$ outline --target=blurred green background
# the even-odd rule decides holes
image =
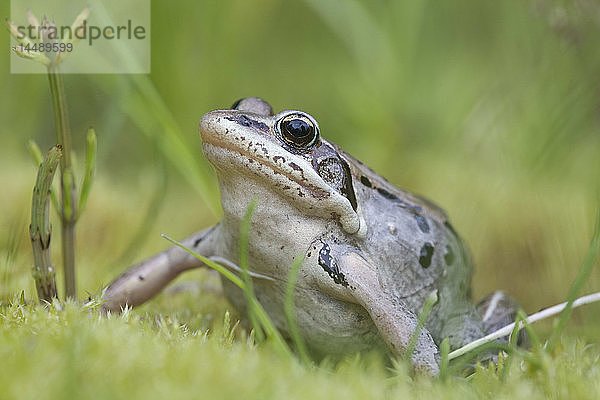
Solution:
[[[277,109],[294,108],[310,112],[319,122],[323,136],[337,143],[398,186],[430,198],[444,208],[472,251],[476,267],[473,288],[476,299],[500,287],[517,297],[528,312],[565,300],[571,282],[586,254],[599,201],[600,156],[600,2],[592,0],[566,1],[541,0],[369,1],[314,0],[296,1],[169,1],[152,0],[152,73],[148,75],[68,75],[64,78],[76,151],[82,156],[87,126],[94,126],[98,135],[97,177],[88,206],[78,226],[77,250],[80,298],[95,293],[132,262],[167,247],[159,232],[180,238],[219,220],[218,191],[211,169],[203,157],[196,125],[203,112],[229,106],[240,97],[261,96]],[[47,79],[44,75],[10,75],[8,52],[0,60],[0,175],[3,191],[0,201],[0,300],[5,301],[24,289],[27,298],[36,298],[30,273],[31,259],[27,230],[35,171],[25,146],[31,137],[45,150],[54,144],[55,132]],[[571,329],[582,326],[598,335],[598,306],[577,312]],[[598,291],[600,281],[597,267],[584,292]],[[54,261],[60,266],[58,226],[55,218]],[[0,39],[8,50],[9,33],[2,29]],[[9,17],[8,1],[0,3],[1,14]]]

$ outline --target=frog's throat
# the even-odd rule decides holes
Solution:
[[[351,234],[357,233],[361,227],[359,216],[353,209],[349,201],[334,190],[321,179],[311,167],[298,165],[300,160],[296,163],[274,162],[273,159],[277,160],[279,155],[267,155],[258,151],[250,151],[213,136],[204,137],[203,145],[204,153],[209,160],[217,169],[221,169],[225,166],[238,166],[236,173],[243,173],[266,180],[281,193],[288,196],[301,199],[308,209],[327,211],[320,214],[324,217],[329,217],[333,215],[337,218],[345,231]],[[279,158],[283,160],[283,154]]]

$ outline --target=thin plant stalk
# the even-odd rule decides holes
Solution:
[[[75,255],[75,231],[77,203],[76,189],[71,162],[71,137],[63,81],[57,65],[51,64],[48,67],[48,75],[55,119],[55,125],[57,137],[57,142],[63,149],[63,156],[60,163],[61,175],[61,208],[60,212],[61,220],[62,246],[65,292],[65,298],[76,299]]]
[[[573,308],[600,301],[600,292],[599,292],[576,298],[589,276],[596,262],[600,248],[600,210],[598,210],[596,216],[596,220],[594,232],[586,257],[570,290],[567,301],[545,309],[537,313],[531,315],[522,321],[513,323],[501,328],[454,351],[449,354],[449,360],[459,357],[486,343],[511,334],[516,325],[518,330],[527,325],[560,313],[561,314],[550,338],[546,346],[546,351],[551,352],[558,341],[561,333],[565,326],[571,314]]]
[[[33,193],[32,199],[31,222],[29,229],[33,252],[34,263],[33,266],[33,274],[39,299],[46,302],[51,303],[53,298],[57,297],[55,277],[55,270],[51,260],[50,243],[52,229],[49,219],[49,208],[51,187],[54,176],[63,153],[61,146],[54,146],[48,153],[39,168]]]
[[[56,54],[48,52],[44,53],[27,49],[23,50],[14,46],[13,50],[21,57],[33,60],[44,65],[47,70],[54,115],[57,146],[62,149],[62,157],[60,161],[60,204],[53,195],[52,200],[61,219],[62,245],[63,263],[65,286],[65,298],[76,299],[75,250],[75,226],[88,197],[93,178],[96,150],[96,137],[93,129],[88,130],[85,172],[80,196],[78,199],[71,157],[71,137],[65,92],[59,65],[64,59],[67,53],[60,52]],[[57,44],[57,39],[51,37],[49,28],[56,28],[55,23],[49,21],[46,17],[42,18],[41,24],[32,12],[28,11],[28,18],[30,26],[44,27],[42,37],[44,44]],[[32,41],[20,32],[17,25],[6,19],[7,26],[10,32],[17,42],[26,45],[31,45]],[[76,18],[70,30],[75,32],[79,27],[84,26],[90,12],[87,6]],[[39,159],[41,154],[34,143],[30,141],[29,148],[34,158]],[[75,44],[78,39],[72,39],[68,43]]]
[[[484,337],[476,340],[450,353],[448,356],[450,360],[461,356],[485,344],[493,341],[497,339],[511,334],[516,324],[512,323],[496,331],[491,333]],[[528,325],[557,314],[563,311],[567,306],[568,302],[564,302],[545,309],[537,313],[530,315],[526,320],[519,324],[519,329],[525,326],[525,321]],[[571,303],[571,308],[575,308],[584,305],[600,301],[600,291],[577,299]]]

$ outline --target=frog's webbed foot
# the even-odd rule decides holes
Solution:
[[[182,272],[191,269],[200,267],[204,265],[201,261],[177,246],[172,246],[166,250],[131,267],[116,278],[103,292],[102,298],[104,302],[101,307],[102,312],[120,312],[125,305],[133,307],[140,305],[157,294],[170,282]],[[218,225],[193,234],[182,241],[185,246],[204,256],[210,256],[214,255]]]
[[[354,252],[348,252],[337,255],[339,249],[332,250],[329,245],[324,243],[319,255],[319,264],[326,273],[321,275],[318,279],[322,290],[339,299],[359,304],[366,309],[380,334],[391,350],[398,355],[405,356],[410,341],[417,326],[417,316],[402,303],[384,292],[379,282],[376,267]],[[434,375],[439,374],[439,351],[427,329],[423,326],[411,357],[415,370]]]

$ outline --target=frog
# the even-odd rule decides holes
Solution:
[[[183,240],[182,245],[239,274],[240,227],[251,204],[255,204],[247,237],[248,272],[257,299],[279,330],[288,336],[290,330],[284,308],[287,281],[291,267],[299,256],[301,261],[294,290],[294,308],[297,327],[314,357],[336,357],[375,350],[410,359],[415,370],[432,375],[439,374],[440,344],[446,337],[453,350],[513,321],[518,305],[502,291],[494,292],[475,305],[471,298],[472,260],[467,248],[442,209],[429,200],[396,187],[337,145],[323,137],[316,119],[306,112],[292,109],[274,113],[270,104],[255,96],[237,101],[231,108],[214,110],[203,115],[199,124],[203,153],[214,169],[218,180],[223,214],[220,222]],[[176,245],[135,265],[116,278],[103,292],[103,312],[114,312],[141,304],[153,297],[182,272],[205,266],[202,261]],[[247,299],[239,288],[226,279],[222,279],[223,292],[230,303],[244,315]],[[419,317],[427,298],[438,298],[424,325],[419,330]]]

